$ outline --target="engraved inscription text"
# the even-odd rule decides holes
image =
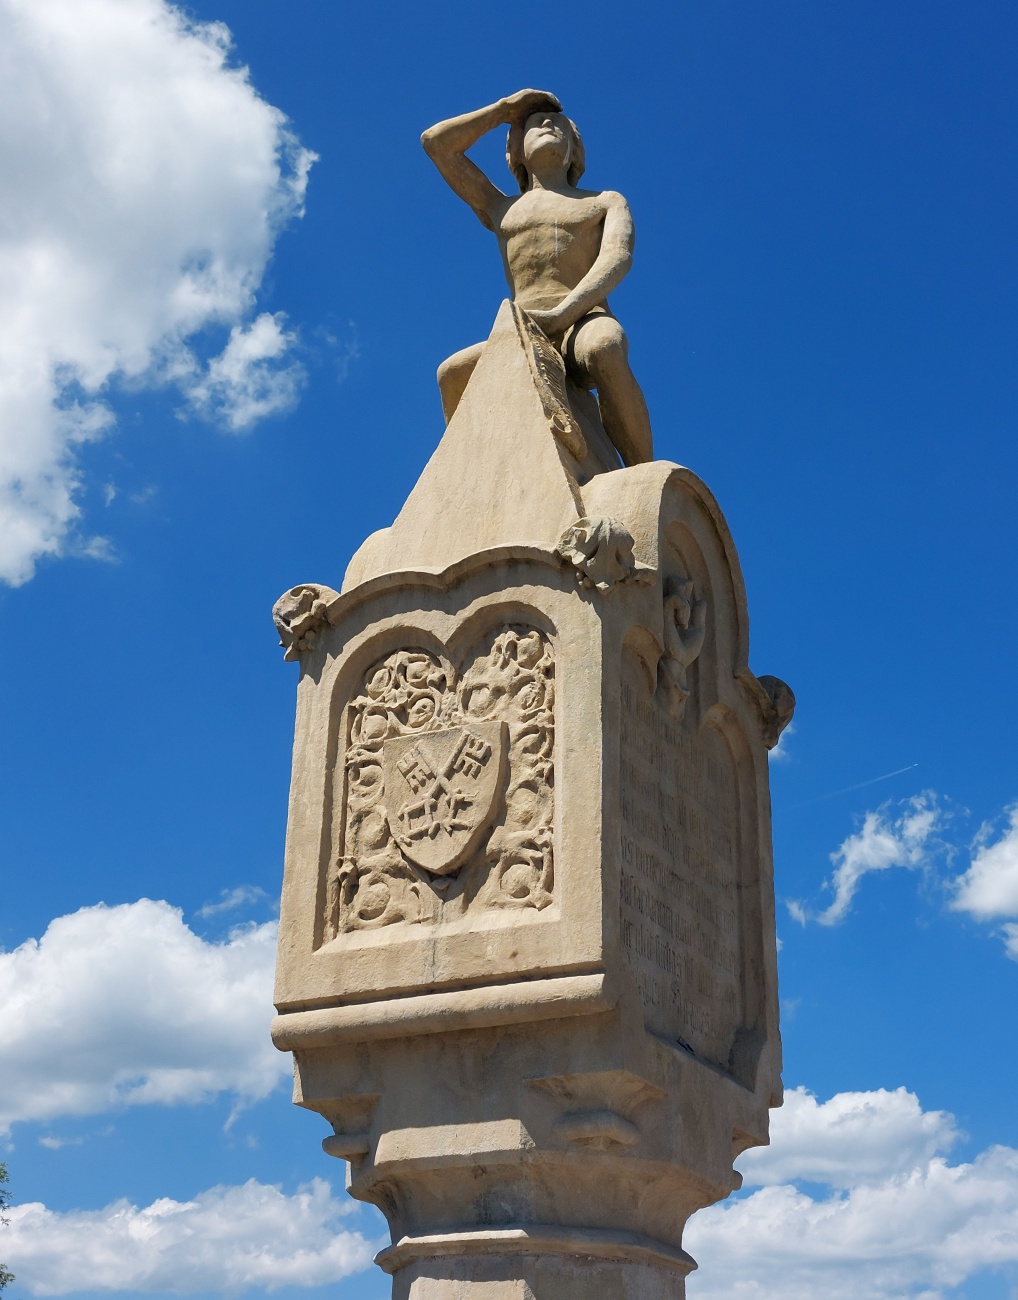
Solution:
[[[739,841],[738,791],[732,759],[726,742],[714,728],[705,724],[693,735],[671,718],[648,691],[639,665],[627,652],[623,667],[621,740],[621,928],[626,955],[637,980],[648,1028],[664,1037],[681,1042],[712,1063],[727,1067],[734,1034],[740,1028],[743,1012],[738,883]]]

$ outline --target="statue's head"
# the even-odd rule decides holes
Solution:
[[[529,164],[539,162],[543,165],[566,165],[568,184],[575,186],[584,172],[585,162],[583,143],[575,123],[563,114],[549,111],[543,111],[532,114],[523,121],[515,123],[509,129],[506,153],[508,166],[516,178],[522,192],[526,192],[530,182]]]

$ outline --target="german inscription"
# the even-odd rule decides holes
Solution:
[[[621,740],[621,928],[626,956],[638,982],[647,1028],[724,1068],[743,1015],[738,876],[740,850],[738,792],[732,758],[724,738],[708,724],[692,734],[673,719],[648,690],[641,667],[627,651],[623,664]]]

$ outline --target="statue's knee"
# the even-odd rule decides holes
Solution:
[[[464,384],[472,371],[478,360],[480,349],[476,344],[453,354],[444,360],[439,366],[437,372],[437,379],[440,387],[461,378]]]
[[[609,374],[627,364],[628,342],[623,329],[613,317],[602,316],[594,318],[585,324],[576,341],[574,350],[576,361],[582,370],[595,377],[599,374]]]
[[[484,347],[482,343],[473,345],[454,354],[440,364],[437,371],[437,378],[446,422],[450,419],[460,400]]]

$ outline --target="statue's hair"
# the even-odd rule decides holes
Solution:
[[[507,136],[506,153],[507,164],[518,182],[521,192],[527,192],[530,179],[526,164],[523,145],[525,122],[517,121],[511,125]],[[570,185],[575,187],[585,171],[585,152],[581,136],[575,122],[561,114],[555,114],[564,118],[572,134],[572,145],[567,173],[567,180]]]

